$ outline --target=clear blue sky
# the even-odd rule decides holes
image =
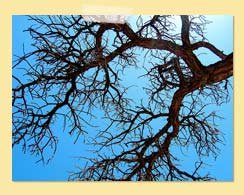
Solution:
[[[37,159],[28,153],[24,154],[20,145],[13,148],[13,155],[12,166],[13,168],[12,177],[14,181],[60,181],[67,180],[68,172],[74,170],[75,166],[79,166],[83,163],[74,157],[81,156],[92,156],[89,150],[89,146],[85,146],[82,141],[75,144],[73,143],[74,138],[70,137],[67,131],[62,133],[62,131],[57,133],[59,138],[58,148],[55,157],[48,165],[44,165],[41,163],[35,163]],[[231,93],[231,100],[229,103],[216,108],[218,114],[224,117],[224,120],[218,121],[219,127],[225,135],[225,145],[221,146],[221,152],[216,161],[210,159],[206,161],[212,166],[205,167],[207,168],[213,176],[216,176],[217,180],[228,181],[233,180],[233,98]],[[222,50],[227,54],[233,51],[233,16],[207,16],[213,23],[209,24],[207,30],[207,36],[210,42],[214,44],[218,48]],[[12,50],[13,54],[21,55],[23,50],[23,43],[25,46],[25,50],[30,52],[31,48],[30,45],[31,41],[28,33],[22,31],[28,28],[31,24],[25,16],[12,16],[13,27]],[[205,64],[212,63],[218,59],[213,55],[200,54],[201,61]],[[131,69],[127,74],[128,79],[132,84],[138,82],[135,76],[140,74]],[[97,125],[101,125],[103,121],[97,121]],[[137,90],[137,94],[131,94],[134,96],[139,95]],[[203,53],[206,51],[203,50],[198,53]]]

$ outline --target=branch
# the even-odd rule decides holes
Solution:
[[[208,85],[210,85],[214,83],[221,82],[219,81],[225,80],[233,75],[233,53],[231,53],[224,59],[220,61],[210,65],[207,67],[206,68],[207,71],[210,76],[209,77],[208,81]]]
[[[181,18],[182,23],[181,32],[181,36],[183,44],[184,47],[187,48],[190,46],[190,40],[189,36],[190,32],[190,26],[189,17],[186,15],[182,15]]]
[[[207,42],[201,41],[199,42],[197,42],[191,45],[191,49],[193,50],[197,50],[197,49],[202,47],[205,48],[209,49],[212,52],[216,55],[221,59],[223,60],[227,57],[226,56],[223,52],[218,49],[213,45]]]

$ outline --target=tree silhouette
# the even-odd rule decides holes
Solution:
[[[62,123],[63,129],[68,131],[78,142],[80,136],[88,136],[91,131],[99,130],[90,142],[94,147],[95,158],[86,158],[87,165],[72,173],[68,179],[73,180],[155,180],[209,180],[214,179],[208,174],[202,175],[200,170],[204,164],[202,158],[212,155],[216,157],[219,153],[218,144],[223,142],[221,130],[216,127],[215,119],[219,117],[214,109],[210,114],[205,109],[209,104],[220,105],[229,100],[229,91],[232,83],[228,80],[233,74],[233,53],[225,54],[206,39],[205,27],[208,23],[204,16],[162,16],[157,15],[150,17],[138,16],[135,26],[125,23],[110,23],[88,22],[81,16],[49,16],[45,17],[29,16],[33,24],[28,30],[32,38],[32,51],[25,53],[14,61],[13,68],[13,128],[12,132],[13,146],[21,144],[24,151],[28,150],[32,154],[37,155],[41,161],[49,161],[54,155],[59,142],[55,134],[61,130],[55,122]],[[135,67],[144,71],[143,78],[147,79],[148,83],[144,89],[144,98],[137,102],[127,92],[135,86],[125,86],[123,81],[128,69]],[[193,171],[184,170],[181,166],[181,161],[174,152],[174,148],[186,148],[195,149],[198,157]],[[218,57],[220,61],[207,65],[203,65],[198,56],[193,52],[200,48],[204,48]],[[94,112],[97,108],[103,115],[104,121],[109,122],[106,128],[96,127],[93,122],[96,118]],[[140,58],[146,59],[148,63],[141,65]]]

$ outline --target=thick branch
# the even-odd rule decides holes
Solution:
[[[221,60],[225,59],[226,55],[221,51],[215,47],[215,46],[210,43],[202,41],[198,42],[197,42],[191,45],[191,49],[194,50],[195,50],[202,47],[205,48],[209,49],[212,52],[216,55],[221,59],[223,59]]]
[[[233,53],[231,53],[223,60],[215,63],[211,65],[210,65],[206,68],[208,72],[210,75],[208,82],[209,85],[213,84],[226,79],[233,75]]]
[[[190,26],[189,17],[186,15],[182,15],[181,17],[182,25],[181,32],[181,36],[183,44],[184,47],[187,48],[190,46],[190,40],[189,36],[190,32]]]

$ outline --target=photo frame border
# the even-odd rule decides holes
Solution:
[[[40,1],[22,0],[21,1],[15,0],[8,1],[4,0],[0,0],[0,22],[1,26],[0,35],[0,92],[1,96],[0,101],[0,194],[33,194],[40,195],[52,193],[59,194],[117,194],[154,194],[163,193],[187,195],[196,194],[238,194],[244,190],[243,180],[244,160],[242,148],[244,148],[244,143],[241,138],[244,138],[242,113],[244,94],[242,84],[244,81],[244,57],[243,53],[244,33],[244,15],[242,2],[233,0],[206,0],[202,1],[198,0],[173,0],[169,1],[163,0],[158,1],[154,0],[123,0],[123,2],[110,0],[105,1],[95,0],[78,0],[66,1],[44,0]],[[225,15],[234,15],[234,130],[234,182],[12,182],[12,158],[11,129],[12,119],[11,98],[12,80],[11,76],[12,58],[12,15],[36,15],[50,15],[91,14],[107,15],[112,14],[174,14],[178,15],[182,14]]]

